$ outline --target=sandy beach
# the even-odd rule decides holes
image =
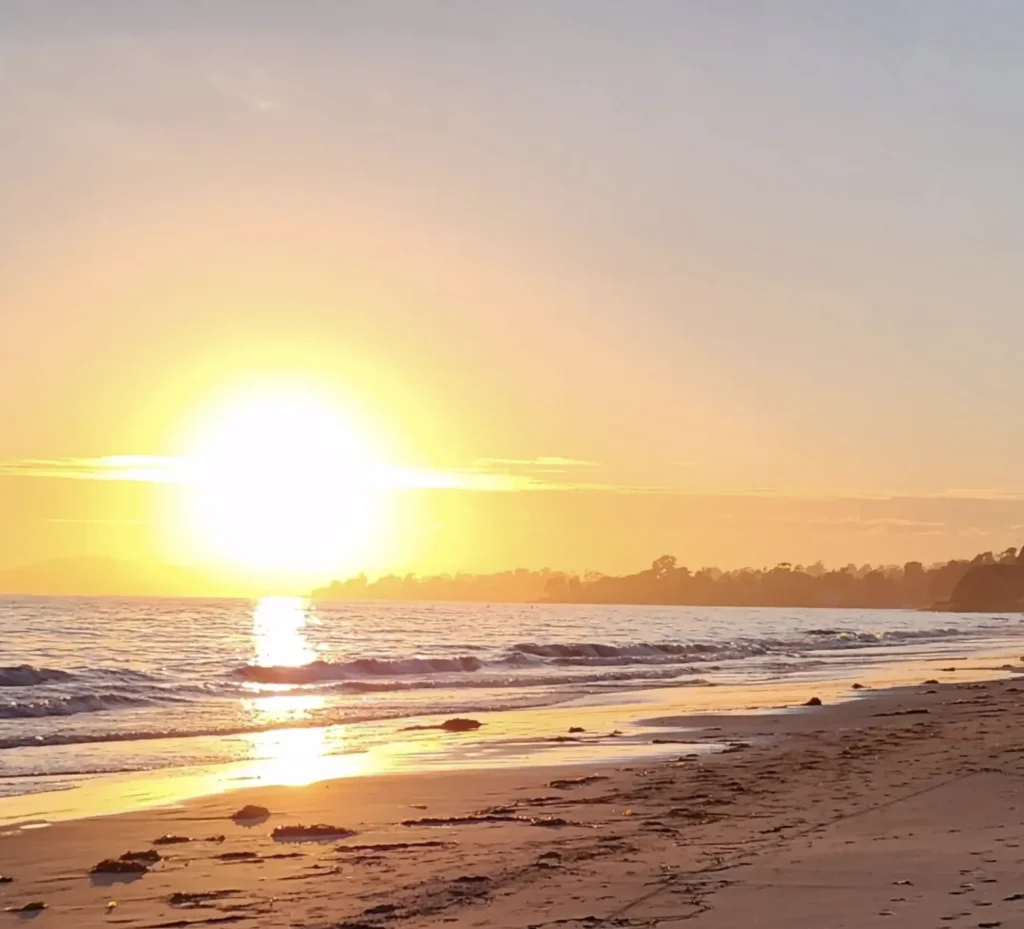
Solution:
[[[858,692],[857,699],[794,711],[663,717],[645,721],[670,739],[728,746],[724,752],[690,752],[651,764],[539,766],[357,776],[296,787],[241,790],[191,800],[175,806],[55,823],[43,828],[8,827],[0,838],[0,896],[5,924],[150,927],[226,925],[265,927],[651,926],[690,920],[697,926],[1024,926],[1021,832],[1024,814],[1021,687],[1006,679],[936,684]],[[89,874],[102,859],[131,860],[135,873]],[[247,804],[264,806],[270,814],[236,822],[231,815]],[[298,825],[334,827],[315,837],[289,834]]]

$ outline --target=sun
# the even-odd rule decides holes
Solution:
[[[278,388],[234,397],[208,416],[186,464],[190,529],[205,556],[232,566],[278,574],[315,574],[339,569],[359,560],[359,555],[373,544],[381,513],[383,467],[367,437],[358,430],[338,406],[307,390]]]

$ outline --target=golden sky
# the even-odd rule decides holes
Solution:
[[[334,574],[542,567],[625,572],[669,551],[691,566],[938,559],[1021,543],[1024,525],[1018,360],[1024,334],[1019,119],[1019,9],[979,18],[960,5],[763,4],[750,16],[727,4],[528,2],[501,5],[455,2],[427,17],[417,3],[293,4],[232,0],[210,7],[89,0],[71,5],[14,3],[0,7],[0,171],[0,588],[7,569],[53,561],[14,586],[71,587],[104,570],[84,557],[129,560],[148,584],[196,591],[306,588]],[[119,566],[104,586],[132,587]]]

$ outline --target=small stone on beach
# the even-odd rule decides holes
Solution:
[[[419,725],[404,727],[401,731],[416,731],[439,730],[447,732],[460,732],[475,731],[483,725],[478,720],[457,717],[449,719],[442,723],[437,725]]]
[[[149,867],[144,862],[128,859],[103,859],[91,869],[90,874],[143,874],[149,872]]]
[[[161,860],[161,856],[156,850],[150,849],[141,851],[135,852],[130,851],[122,854],[119,860],[127,862],[135,861],[153,864]]]
[[[270,817],[271,813],[267,808],[261,806],[248,804],[244,806],[233,814],[231,818],[236,821],[251,821],[264,820]]]
[[[807,702],[802,705],[812,707],[818,706],[822,706],[823,704],[820,698],[815,696],[810,698]]]
[[[302,825],[280,826],[274,829],[271,835],[276,840],[290,840],[294,841],[342,838],[347,838],[357,834],[354,830],[325,824],[316,824],[308,826]]]

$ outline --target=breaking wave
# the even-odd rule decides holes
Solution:
[[[603,643],[521,643],[513,645],[505,654],[488,660],[474,655],[450,657],[361,658],[339,662],[320,660],[297,666],[244,665],[235,670],[236,677],[248,683],[297,686],[349,681],[353,690],[390,690],[423,686],[418,684],[378,683],[385,679],[424,678],[443,675],[475,676],[483,672],[539,672],[552,667],[606,667],[644,665],[678,666],[698,663],[742,660],[747,658],[776,655],[794,657],[810,652],[894,645],[910,640],[942,638],[964,634],[961,629],[901,630],[876,633],[858,631],[810,630],[799,638],[740,639],[715,643],[637,643],[622,645]],[[521,676],[511,676],[502,681],[493,681],[491,686],[522,686],[529,681]],[[461,680],[456,686],[474,686]]]
[[[245,681],[268,684],[304,684],[342,680],[348,677],[422,675],[453,672],[478,672],[484,665],[480,660],[472,656],[456,658],[412,658],[400,660],[392,660],[365,658],[348,662],[334,663],[320,660],[298,667],[246,665],[236,670],[236,674]]]
[[[72,675],[67,672],[54,669],[38,668],[25,664],[24,665],[0,667],[0,687],[25,687],[57,682],[64,682],[72,679]]]
[[[114,693],[75,696],[55,697],[38,700],[0,704],[0,719],[20,719],[39,718],[51,716],[70,716],[82,713],[98,712],[151,705],[152,701],[146,698]]]

